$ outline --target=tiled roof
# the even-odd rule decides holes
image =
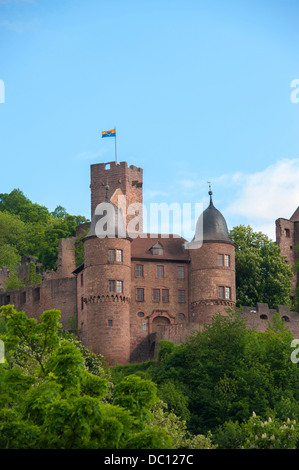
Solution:
[[[131,251],[131,257],[139,259],[160,260],[170,260],[189,261],[189,250],[185,249],[184,244],[188,242],[184,238],[171,234],[167,235],[168,239],[161,235],[161,234],[157,236],[152,234],[142,234],[147,237],[137,237],[132,240]],[[158,241],[163,248],[163,255],[153,255],[150,250]]]

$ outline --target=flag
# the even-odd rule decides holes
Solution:
[[[114,127],[114,129],[106,131],[102,131],[102,138],[107,137],[115,137],[116,135],[116,130]]]

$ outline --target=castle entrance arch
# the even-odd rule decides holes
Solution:
[[[158,310],[153,312],[151,316],[149,318],[149,332],[150,334],[158,332],[157,331],[158,326],[166,326],[171,324],[174,322],[174,318],[166,312],[161,310]]]

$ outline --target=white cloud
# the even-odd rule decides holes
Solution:
[[[262,171],[247,175],[239,173],[231,176],[231,181],[239,185],[239,193],[235,196],[234,201],[225,209],[225,213],[229,216],[237,216],[245,218],[252,227],[268,234],[271,238],[275,238],[275,220],[281,217],[289,219],[299,204],[299,159],[283,159],[266,168]]]

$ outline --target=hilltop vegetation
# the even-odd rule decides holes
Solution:
[[[185,344],[177,345],[167,341],[161,343],[158,360],[139,364],[109,368],[105,364],[104,359],[83,347],[79,341],[62,330],[59,322],[60,312],[56,310],[44,312],[39,323],[8,305],[0,309],[0,321],[1,340],[5,343],[5,362],[0,365],[0,448],[19,449],[200,449],[274,448],[289,449],[299,445],[299,404],[299,365],[291,361],[291,337],[278,317],[265,333],[247,330],[235,311],[226,317],[217,315],[210,326],[190,337]]]
[[[36,257],[42,265],[43,270],[52,269],[56,269],[56,264],[58,253],[58,243],[59,239],[75,236],[77,225],[88,221],[84,216],[76,216],[68,214],[62,206],[58,206],[52,213],[46,207],[32,202],[18,189],[15,189],[9,194],[4,193],[0,194],[0,266],[6,266],[12,271],[10,288],[19,288],[21,280],[16,279],[16,268],[23,255],[30,255]]]

